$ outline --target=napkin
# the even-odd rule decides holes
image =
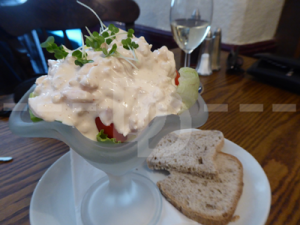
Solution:
[[[97,169],[91,165],[83,158],[73,150],[70,148],[71,165],[72,179],[74,196],[76,219],[77,225],[83,225],[81,218],[80,208],[82,200],[86,191],[90,188],[92,184],[101,178],[106,175],[102,170]],[[163,198],[162,212],[161,217],[157,225],[198,225],[200,224],[189,219],[182,214],[174,207],[167,201]],[[134,170],[136,172],[148,177],[148,178],[153,180],[155,182],[154,176],[150,176],[145,169],[145,165],[142,166]]]

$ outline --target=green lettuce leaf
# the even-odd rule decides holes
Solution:
[[[101,130],[100,131],[96,137],[98,142],[104,142],[117,143],[121,143],[121,141],[118,141],[114,138],[108,138],[108,135],[104,133],[104,130],[103,129]]]
[[[198,91],[200,84],[200,80],[197,71],[192,68],[184,67],[179,70],[180,76],[179,80],[179,84],[177,88],[177,93],[181,96],[183,104],[181,110],[179,114],[188,109],[197,101],[198,97]]]
[[[32,122],[36,122],[43,121],[43,119],[39,118],[34,115],[30,109],[29,107],[30,120],[31,118]],[[30,93],[29,98],[31,98],[35,97],[34,93]]]

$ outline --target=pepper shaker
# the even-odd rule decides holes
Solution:
[[[214,32],[213,39],[213,43],[211,61],[211,67],[213,71],[217,71],[221,69],[220,63],[221,45],[221,28],[219,28]]]

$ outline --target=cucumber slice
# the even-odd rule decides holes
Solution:
[[[188,109],[197,101],[198,97],[198,89],[200,85],[200,80],[197,71],[192,68],[184,67],[179,70],[180,76],[179,80],[179,84],[177,88],[177,93],[181,96],[183,105],[179,114]]]

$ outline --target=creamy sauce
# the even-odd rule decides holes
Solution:
[[[75,58],[70,54],[64,60],[49,60],[49,69],[48,74],[37,79],[34,94],[37,96],[29,99],[29,105],[34,115],[46,121],[60,121],[65,124],[76,127],[81,133],[92,140],[96,140],[96,136],[98,132],[95,122],[95,118],[99,116],[103,124],[108,125],[113,123],[117,131],[125,136],[131,133],[135,133],[143,129],[154,117],[159,115],[176,114],[179,112],[182,104],[181,98],[176,92],[176,87],[174,81],[176,76],[174,56],[165,46],[151,53],[151,45],[148,44],[143,37],[135,38],[131,39],[139,45],[135,52],[139,62],[131,61],[138,69],[135,68],[124,59],[113,57],[105,57],[102,52],[96,52],[91,49],[85,49],[88,55],[88,59],[92,59],[94,63],[88,63],[81,67],[74,65]],[[132,53],[124,48],[121,43],[122,38],[126,38],[126,36],[119,35],[109,46],[108,51],[115,42],[118,46],[117,51],[127,57],[133,58]]]

